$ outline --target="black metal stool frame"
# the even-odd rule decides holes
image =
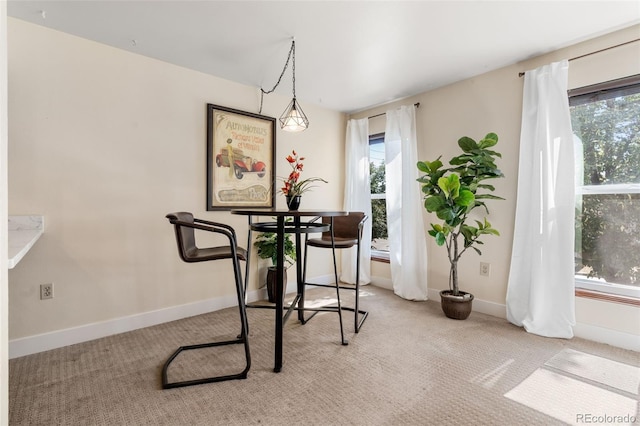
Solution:
[[[331,221],[331,249],[332,249],[335,284],[327,284],[308,282],[306,281],[308,242],[308,236],[305,235],[304,267],[303,272],[303,285],[309,285],[319,287],[333,288],[354,291],[356,292],[355,303],[355,307],[341,307],[338,309],[354,312],[354,329],[355,333],[359,333],[360,329],[368,316],[368,311],[359,309],[359,299],[360,285],[359,281],[360,275],[360,257],[362,236],[364,224],[369,217],[365,215],[358,225],[358,236],[357,251],[356,278],[355,287],[340,286],[337,269],[335,240],[333,230],[333,217]],[[315,312],[303,322],[306,322],[312,319],[318,312]],[[322,218],[320,216],[314,218],[312,222]],[[338,295],[338,302],[340,305],[340,300]]]
[[[184,242],[179,227],[184,227],[221,234],[229,239],[230,254],[225,258],[230,258],[233,263],[239,312],[241,321],[241,332],[236,339],[223,341],[181,346],[167,359],[162,370],[162,389],[168,389],[238,379],[246,379],[251,365],[251,360],[248,336],[248,322],[246,312],[244,291],[240,269],[239,260],[242,256],[238,253],[237,238],[234,230],[230,225],[193,218],[193,223],[182,221],[177,219],[178,212],[166,216],[171,224],[175,225],[175,230],[179,253],[182,260],[188,263],[203,261],[190,258],[183,252]],[[239,373],[177,382],[168,382],[168,367],[182,351],[222,346],[243,343],[246,363],[243,370]]]

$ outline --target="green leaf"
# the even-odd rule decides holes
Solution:
[[[475,204],[475,195],[470,191],[466,189],[462,189],[459,193],[459,196],[455,199],[455,203],[460,206],[467,207],[467,206]]]
[[[458,175],[452,174],[447,177],[442,177],[438,179],[438,185],[445,195],[446,197],[450,197],[454,199],[459,196],[460,183]]]
[[[445,244],[445,237],[443,233],[441,232],[440,232],[435,235],[437,245],[441,246]]]
[[[496,190],[495,189],[495,187],[491,185],[487,184],[479,184],[478,183],[477,188],[481,188],[486,189],[492,191]]]
[[[496,145],[498,141],[498,136],[494,133],[489,133],[479,142],[479,146],[483,149]]]
[[[504,198],[490,194],[477,194],[475,198],[478,199],[489,199],[500,200],[504,200]]]
[[[452,165],[461,165],[465,164],[470,161],[472,157],[469,155],[461,155],[451,159],[449,163]]]
[[[449,224],[452,224],[456,217],[456,214],[454,210],[448,206],[445,206],[440,209],[436,211],[436,214],[439,219],[443,220]]]
[[[428,212],[432,212],[436,211],[440,209],[445,205],[445,201],[443,200],[441,196],[431,196],[426,198],[424,203],[425,207]]]
[[[486,149],[485,153],[488,154],[501,158],[503,158],[502,157],[501,153],[495,151],[487,150]]]
[[[430,163],[428,163],[428,166],[431,172],[432,173],[436,172],[439,168],[443,166],[443,163],[440,161],[439,156],[436,160]]]
[[[463,226],[461,230],[461,231],[466,241],[472,240],[473,236],[473,230],[472,228],[467,226]]]
[[[417,164],[417,168],[421,171],[428,174],[432,174],[438,171],[439,168],[443,166],[443,164],[440,160],[440,157],[432,162],[426,161],[418,161]]]
[[[442,191],[446,197],[450,196],[448,180],[446,177],[442,177],[438,179],[438,186]]]
[[[465,152],[468,153],[476,149],[478,149],[478,145],[477,144],[474,140],[466,136],[459,139],[458,142],[459,147]]]
[[[485,136],[485,139],[494,139],[497,143],[498,139],[498,135],[492,131]]]

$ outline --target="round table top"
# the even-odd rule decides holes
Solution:
[[[273,208],[240,208],[236,209],[232,209],[230,214],[245,215],[268,216],[288,216],[292,217],[309,216],[346,216],[350,213],[348,211],[334,210],[317,210],[307,209],[293,210]]]

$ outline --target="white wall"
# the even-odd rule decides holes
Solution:
[[[486,237],[482,258],[473,253],[464,256],[459,265],[461,288],[475,294],[474,309],[505,317],[505,301],[513,235],[518,169],[519,142],[522,102],[523,80],[518,73],[552,62],[575,57],[639,38],[640,26],[635,26],[536,58],[390,104],[353,114],[350,118],[360,118],[375,115],[397,106],[421,103],[417,113],[418,149],[419,159],[432,160],[442,155],[445,161],[458,154],[457,140],[464,135],[479,139],[489,132],[496,132],[500,139],[496,148],[504,157],[497,163],[507,178],[495,181],[496,193],[507,200],[487,203],[491,213],[489,220],[501,233],[500,237]],[[640,308],[578,298],[576,302],[577,335],[634,348],[640,351]],[[570,89],[640,73],[640,42],[628,45],[570,62]],[[448,262],[445,252],[429,237],[428,244],[429,285],[431,299],[438,300],[437,292],[448,287]],[[388,264],[378,264],[374,271],[375,278],[389,279]],[[371,133],[384,132],[384,118],[370,120]],[[479,276],[479,260],[491,263],[491,277]]]
[[[173,231],[164,215],[169,212],[185,210],[207,219],[229,223],[236,228],[243,246],[247,235],[246,217],[232,215],[228,212],[206,212],[206,103],[211,103],[256,113],[259,106],[259,90],[21,21],[9,17],[9,214],[44,214],[46,231],[26,257],[9,274],[9,335],[12,347],[26,340],[56,336],[50,344],[60,346],[85,333],[82,339],[167,319],[172,315],[192,314],[199,310],[211,310],[215,303],[233,303],[234,288],[230,265],[222,262],[190,264],[179,261]],[[321,176],[330,181],[304,196],[303,207],[341,208],[345,115],[308,104],[302,104],[311,122],[309,129],[296,135],[277,130],[276,175],[288,174],[286,156],[293,148],[305,157],[305,176]],[[291,99],[274,94],[265,97],[263,115],[278,117]],[[39,301],[39,284],[53,282],[55,298]],[[311,271],[311,276],[330,273],[329,261]],[[182,305],[196,306],[196,309],[172,310]],[[257,289],[257,275],[253,273],[251,288]],[[284,197],[277,196],[277,204],[284,207]],[[24,347],[13,354],[25,354]]]

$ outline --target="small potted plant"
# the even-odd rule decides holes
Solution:
[[[329,183],[325,180],[318,177],[313,177],[302,180],[299,180],[303,169],[303,163],[304,157],[299,157],[295,150],[293,150],[291,155],[287,155],[286,159],[292,169],[292,170],[287,178],[283,178],[283,187],[278,191],[285,195],[288,209],[291,210],[298,210],[300,203],[302,194],[314,187],[313,182],[320,182]]]
[[[445,246],[450,264],[449,289],[440,292],[442,309],[447,317],[458,319],[466,319],[471,312],[473,295],[459,290],[457,265],[460,258],[469,248],[481,255],[481,251],[476,246],[484,243],[479,239],[485,235],[499,235],[498,231],[486,219],[471,221],[470,213],[478,207],[482,207],[489,214],[485,201],[490,199],[503,200],[503,198],[490,194],[496,189],[484,181],[505,176],[497,167],[494,160],[502,154],[489,149],[498,143],[498,136],[491,132],[478,142],[468,137],[463,137],[458,140],[458,145],[464,152],[448,161],[451,167],[445,169],[439,158],[433,161],[418,161],[417,168],[425,174],[416,179],[421,184],[424,197],[424,206],[428,213],[434,213],[443,222],[430,224],[432,228],[427,232],[435,239],[437,246]]]
[[[269,302],[275,303],[276,299],[275,291],[277,268],[275,265],[277,264],[277,237],[276,233],[267,232],[261,233],[255,238],[254,245],[257,249],[258,256],[263,259],[271,259],[271,266],[268,267],[267,273],[266,284]],[[296,259],[296,251],[295,246],[291,238],[290,234],[285,234],[284,239],[284,248],[285,260],[283,280],[283,284],[286,288],[287,278],[287,269],[295,263]]]

